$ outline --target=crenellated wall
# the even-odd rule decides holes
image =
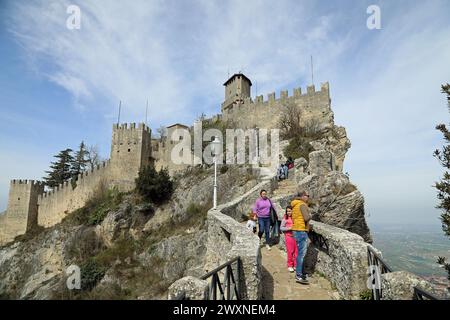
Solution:
[[[238,100],[233,104],[223,110],[222,119],[225,121],[231,121],[236,124],[238,128],[251,128],[255,127],[264,128],[277,128],[278,123],[283,106],[293,105],[300,109],[302,113],[302,121],[305,122],[314,119],[320,120],[322,124],[331,126],[333,122],[333,115],[331,111],[331,103],[329,91],[329,82],[321,84],[321,91],[316,91],[315,86],[308,86],[306,92],[302,94],[302,88],[295,88],[290,96],[287,91],[281,91],[278,98],[275,93],[270,93],[265,100],[263,95],[257,96],[254,101],[249,97]]]
[[[33,180],[14,180],[16,179],[10,181],[10,186],[7,209],[5,214],[2,215],[2,219],[0,221],[0,244],[13,240],[15,236],[22,234],[31,229],[37,223],[38,210],[37,201],[38,195],[42,193],[44,189],[44,185],[41,182]]]
[[[69,213],[84,206],[89,199],[102,182],[107,186],[111,186],[110,161],[106,161],[96,167],[92,170],[84,172],[78,175],[78,179],[75,188],[72,188],[72,184],[68,181],[60,185],[53,190],[48,192],[45,192],[38,197],[38,204],[39,208],[38,213],[38,223],[40,226],[49,227],[58,223]]]
[[[110,160],[106,161],[92,169],[79,174],[74,188],[69,180],[47,192],[44,192],[44,186],[42,182],[30,180],[11,180],[7,212],[0,219],[0,245],[12,240],[18,235],[23,234],[33,226],[39,225],[45,227],[49,227],[58,223],[69,213],[84,206],[101,184],[108,188],[116,187],[121,191],[128,191],[134,188],[135,181],[141,168],[152,163],[151,129],[142,123],[138,125],[132,124],[114,124],[113,129]]]

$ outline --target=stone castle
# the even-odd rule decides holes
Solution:
[[[41,181],[27,180],[11,180],[6,213],[0,215],[0,245],[11,241],[17,236],[25,233],[37,225],[44,227],[49,227],[58,223],[69,213],[84,206],[101,183],[109,188],[116,187],[122,191],[128,191],[134,188],[136,178],[140,169],[148,165],[153,165],[157,170],[166,166],[171,174],[183,169],[187,166],[174,164],[170,159],[171,152],[175,144],[173,135],[176,129],[182,129],[192,130],[192,128],[178,123],[167,127],[167,136],[171,139],[151,139],[151,129],[142,123],[137,125],[133,124],[113,124],[110,159],[94,168],[79,175],[75,187],[68,181],[49,191],[44,191],[44,185]],[[289,96],[287,91],[281,91],[280,97],[276,99],[275,93],[269,94],[267,101],[260,95],[253,101],[251,97],[251,81],[243,73],[232,75],[224,84],[225,90],[225,99],[221,106],[221,113],[212,117],[209,121],[221,120],[230,123],[236,128],[264,128],[269,129],[276,128],[281,115],[282,106],[292,105],[301,110],[302,121],[317,120],[322,129],[330,129],[334,127],[328,83],[322,84],[320,91],[316,91],[314,86],[308,86],[306,92],[302,94],[301,88],[294,89],[293,95]],[[345,151],[335,150],[337,168],[342,164]],[[346,138],[344,129],[342,139]]]

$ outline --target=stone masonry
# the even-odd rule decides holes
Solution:
[[[124,191],[134,189],[134,181],[141,167],[151,164],[158,170],[166,167],[171,175],[186,168],[187,164],[176,164],[171,161],[171,152],[179,140],[187,138],[174,135],[176,129],[186,129],[189,135],[194,128],[179,124],[175,124],[167,127],[167,137],[160,139],[151,139],[151,129],[142,123],[136,126],[133,122],[130,126],[114,124],[113,128],[110,159],[90,171],[83,172],[78,178],[77,184],[74,189],[69,181],[45,192],[41,181],[14,180],[11,182],[9,199],[6,214],[0,215],[0,245],[13,240],[15,236],[25,233],[32,226],[37,224],[45,227],[49,227],[59,222],[69,213],[84,206],[95,190],[101,184]],[[277,125],[283,106],[293,104],[302,111],[302,121],[316,120],[322,126],[326,128],[333,127],[333,115],[330,105],[329,87],[328,83],[322,84],[321,90],[316,92],[314,86],[308,87],[306,93],[302,94],[301,89],[295,89],[293,96],[289,97],[287,91],[282,91],[279,99],[275,99],[275,93],[269,94],[267,102],[259,95],[254,101],[250,98],[251,82],[244,74],[235,74],[225,82],[225,97],[221,109],[222,113],[204,121],[212,121],[221,120],[229,123],[234,128],[246,129],[250,128],[275,129]]]
[[[84,206],[86,202],[102,184],[108,188],[116,187],[121,191],[127,191],[134,188],[134,183],[140,169],[145,166],[153,163],[151,148],[151,129],[142,123],[137,126],[133,123],[131,124],[113,125],[111,156],[109,160],[96,167],[92,170],[81,173],[78,177],[75,188],[67,181],[53,189],[46,192],[42,182],[30,180],[11,180],[9,198],[6,214],[2,215],[0,222],[0,245],[13,240],[15,236],[23,234],[35,225],[49,227],[58,223],[69,213]]]

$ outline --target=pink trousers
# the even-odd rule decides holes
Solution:
[[[287,254],[287,266],[290,267],[296,267],[296,259],[298,254],[298,250],[295,239],[294,237],[289,235],[285,235],[286,248]]]

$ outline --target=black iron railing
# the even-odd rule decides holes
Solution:
[[[377,277],[372,280],[372,288],[371,286],[373,300],[381,300],[382,296],[381,281],[381,274],[392,272],[392,269],[384,260],[372,247],[368,246],[368,262],[369,270],[373,273],[368,275],[372,279],[373,276]]]
[[[317,233],[313,231],[310,231],[308,234],[310,239],[314,246],[315,246],[321,250],[326,252],[328,253],[329,252],[329,248],[327,239],[322,236],[322,235]]]
[[[440,298],[432,294],[417,287],[414,287],[414,300],[440,300]]]
[[[375,274],[369,275],[378,277],[372,284],[372,294],[373,300],[381,300],[382,296],[381,281],[381,274],[393,272],[393,269],[376,253],[372,247],[368,246],[368,266],[377,269],[370,272],[375,271]],[[440,300],[440,298],[424,290],[414,286],[413,300]]]
[[[202,280],[208,280],[210,277],[209,292],[209,300],[240,300],[241,298],[240,286],[241,280],[241,261],[240,257],[237,257],[225,263],[201,277]],[[223,279],[221,280],[219,274],[224,271]],[[236,268],[233,271],[233,265]]]

